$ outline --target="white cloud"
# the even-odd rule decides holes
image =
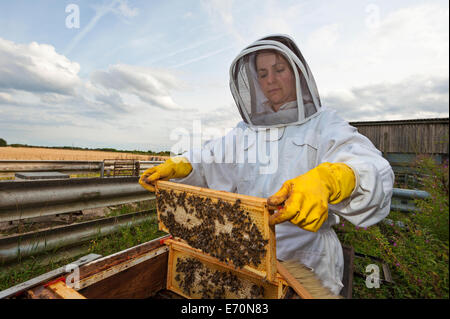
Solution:
[[[11,94],[4,92],[0,92],[0,104],[4,104],[8,103],[11,104],[15,102],[13,100]]]
[[[156,107],[168,110],[180,109],[171,96],[171,91],[183,89],[185,85],[175,76],[173,71],[120,64],[112,65],[106,70],[99,70],[92,72],[90,80],[86,81],[79,78],[78,74],[80,67],[78,63],[71,61],[64,56],[56,52],[53,46],[33,42],[29,44],[17,44],[0,38],[0,103],[4,104],[29,105],[40,103],[49,107],[60,106],[70,103],[77,106],[80,111],[100,111],[104,110],[123,113],[134,109],[126,101],[141,101],[140,106],[146,108]]]
[[[413,75],[425,75],[442,76],[448,74],[449,36],[448,7],[427,3],[397,10],[384,15],[380,14],[378,27],[367,27],[364,23],[360,30],[348,30],[344,20],[338,27],[333,24],[322,27],[309,35],[304,51],[319,86],[319,91],[326,92],[331,90],[346,89],[359,85],[371,85],[388,81],[399,82]],[[328,45],[329,40],[334,45]]]
[[[449,50],[448,46],[449,10],[433,4],[425,4],[423,5],[401,9],[392,13],[387,15],[385,19],[381,20],[380,27],[375,29],[372,36],[371,34],[368,38],[365,49],[367,57],[379,61],[378,66],[384,64],[398,77],[402,77],[417,73],[426,74],[434,74],[445,75],[443,69],[448,69],[448,58]],[[370,47],[367,45],[371,43]]]
[[[448,117],[448,105],[449,101],[448,90],[449,81],[448,77],[418,76],[414,76],[406,79],[400,82],[394,82],[388,81],[373,85],[358,86],[348,90],[340,90],[330,92],[322,96],[322,104],[334,108],[348,121],[381,120],[411,119],[418,118],[443,117]]]
[[[326,25],[316,30],[309,35],[308,40],[307,47],[311,50],[317,51],[330,50],[336,46],[340,36],[339,28],[339,24],[329,24],[331,25]]]
[[[309,35],[303,51],[315,77],[323,104],[338,109],[348,121],[358,120],[405,119],[448,116],[448,57],[449,53],[448,36],[448,7],[426,3],[404,8],[384,14],[380,7],[378,21],[369,25],[364,21],[361,29],[349,31],[345,21],[320,27]]]
[[[105,71],[96,71],[91,74],[91,82],[94,87],[110,90],[114,90],[118,92],[131,94],[139,97],[142,102],[147,104],[153,106],[168,110],[175,110],[180,108],[173,100],[170,94],[171,90],[181,89],[183,85],[174,75],[167,71],[153,69],[149,68],[120,64],[111,66]]]
[[[61,94],[72,94],[75,87],[79,85],[81,81],[78,76],[80,68],[79,64],[71,61],[64,56],[56,52],[53,46],[33,42],[29,44],[19,44],[0,38],[0,89],[6,90],[10,89],[44,93],[51,92]]]

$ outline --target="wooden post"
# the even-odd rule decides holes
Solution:
[[[389,147],[389,137],[388,132],[384,132],[383,138],[384,136],[383,150],[384,156],[387,160],[387,155]]]
[[[100,177],[103,178],[104,176],[104,160],[100,165]]]
[[[86,299],[86,298],[75,290],[67,286],[64,282],[60,281],[58,281],[48,286],[48,288],[58,295],[64,299]]]

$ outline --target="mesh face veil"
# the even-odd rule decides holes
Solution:
[[[275,35],[263,38],[246,47],[234,60],[230,68],[230,88],[244,122],[253,127],[278,127],[302,123],[320,112],[321,105],[315,81],[304,58],[292,39],[284,35]],[[264,53],[272,56],[268,63],[262,64],[260,58]],[[270,78],[270,85],[264,84],[268,82],[266,77]],[[288,91],[294,93],[289,95]]]

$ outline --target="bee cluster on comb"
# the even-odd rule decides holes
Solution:
[[[176,274],[175,279],[185,295],[198,295],[203,299],[223,299],[227,297],[238,298],[242,298],[259,299],[264,297],[264,287],[248,281],[235,275],[230,271],[226,271],[208,268],[207,266],[197,259],[188,257],[178,258],[176,264]]]
[[[261,232],[249,216],[248,212],[241,208],[241,202],[238,198],[233,204],[220,199],[214,202],[210,199],[192,195],[187,197],[185,192],[179,192],[160,190],[157,199],[157,206],[160,213],[160,220],[174,237],[181,238],[191,246],[207,253],[223,262],[231,261],[236,268],[241,268],[245,265],[252,264],[257,267],[262,261],[266,254],[266,247],[268,240],[264,238]]]

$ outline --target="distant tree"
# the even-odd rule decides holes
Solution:
[[[7,144],[6,140],[5,140],[1,138],[0,139],[0,147],[4,147],[8,145]]]

